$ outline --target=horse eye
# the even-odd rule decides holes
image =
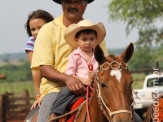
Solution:
[[[104,83],[101,83],[101,86],[102,88],[107,87]]]

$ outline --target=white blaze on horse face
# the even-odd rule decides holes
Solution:
[[[116,70],[111,70],[110,74],[111,76],[115,76],[118,81],[120,82],[122,76],[121,69],[119,70],[120,69]]]

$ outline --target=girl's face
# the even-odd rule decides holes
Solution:
[[[93,48],[94,49],[96,45],[96,43],[97,37],[93,34],[86,34],[84,33],[80,35],[78,39],[76,37],[75,40],[80,48],[81,48],[82,51],[87,52],[91,52]]]
[[[46,21],[42,19],[38,18],[39,19],[31,19],[29,23],[30,30],[33,37],[36,39],[38,33],[41,27],[45,24],[46,24]]]

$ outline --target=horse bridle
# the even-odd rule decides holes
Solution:
[[[109,117],[110,116],[112,119],[113,117],[113,115],[121,113],[126,113],[131,114],[132,120],[133,118],[132,108],[131,110],[119,110],[111,112],[110,110],[105,103],[101,95],[99,80],[98,75],[97,75],[101,70],[105,71],[109,69],[114,70],[118,70],[124,68],[122,69],[127,69],[128,67],[126,63],[122,62],[121,62],[114,61],[110,63],[108,62],[103,63],[101,66],[100,65],[96,75],[96,79],[97,87],[96,86],[97,92],[97,96],[99,104],[100,104],[101,110],[108,120],[109,121],[110,121],[112,120],[109,120]],[[112,65],[117,64],[117,67],[116,68]],[[107,65],[106,69],[105,67],[104,69],[104,65]],[[106,110],[108,111],[108,114],[109,112],[109,116],[108,116]]]

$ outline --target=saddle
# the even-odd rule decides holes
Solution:
[[[68,113],[72,113],[62,118],[61,117],[61,121],[72,122],[74,122],[75,118],[79,109],[77,108],[79,107],[83,108],[82,107],[81,103],[82,104],[84,105],[85,104],[86,96],[87,95],[83,95],[81,96],[76,98],[72,101],[67,109]],[[88,97],[89,95],[89,97],[92,96],[92,93],[89,93]],[[77,109],[78,109],[78,110],[74,110]],[[73,111],[75,112],[72,112]]]
[[[72,106],[70,111],[72,111],[76,109],[78,107],[84,102],[85,98],[83,97],[79,97],[81,98],[78,98],[74,104]],[[74,122],[75,117],[77,113],[77,111],[75,112],[73,112],[69,118],[68,117],[67,122]]]

